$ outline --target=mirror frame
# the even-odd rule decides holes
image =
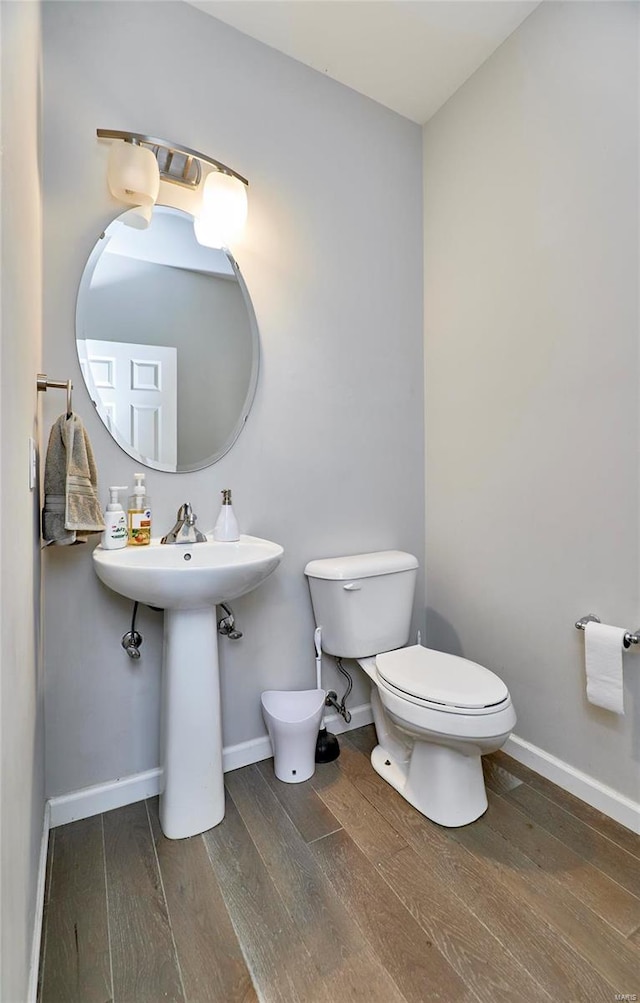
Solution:
[[[78,342],[86,339],[78,337],[82,310],[89,292],[90,283],[103,250],[101,242],[105,237],[108,226],[126,216],[130,209],[112,219],[99,236],[86,261],[78,288],[75,315],[75,339],[77,356],[86,389],[106,432],[119,447],[138,464],[154,470],[171,473],[187,473],[205,469],[218,461],[229,452],[237,440],[247,421],[255,398],[260,367],[260,341],[258,325],[249,291],[237,261],[228,248],[221,248],[232,268],[241,291],[249,322],[252,344],[252,364],[247,393],[237,421],[220,449],[198,463],[174,467],[153,461],[134,450],[116,429],[110,429],[106,413],[102,407],[98,391],[93,382],[92,375],[88,367],[81,364]],[[156,207],[193,220],[193,215],[188,211],[158,202]]]

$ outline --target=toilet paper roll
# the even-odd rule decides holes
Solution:
[[[625,629],[600,623],[588,622],[585,629],[585,658],[587,685],[587,697],[590,702],[620,715],[624,715],[623,688],[623,657]]]

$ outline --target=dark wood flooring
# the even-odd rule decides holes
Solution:
[[[276,781],[270,760],[226,775],[227,809],[223,823],[203,835],[180,841],[165,840],[160,830],[155,799],[57,828],[51,832],[39,991],[39,1003],[157,1003],[162,1000],[214,1003],[367,1003],[601,1001],[640,997],[640,838],[500,752],[485,760],[490,809],[479,821],[460,829],[446,830],[423,818],[374,772],[367,757],[376,740],[371,726],[341,736],[341,756],[335,763],[318,766],[313,779],[298,786]]]

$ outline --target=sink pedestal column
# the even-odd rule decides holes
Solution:
[[[164,636],[162,722],[163,791],[160,797],[160,819],[163,832],[168,838],[177,839],[196,835],[217,825],[224,816],[225,806],[222,759],[222,729],[221,724],[216,606],[199,609],[166,609],[164,613]]]

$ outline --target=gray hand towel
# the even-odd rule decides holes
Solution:
[[[45,502],[42,517],[42,535],[47,544],[68,545],[87,542],[88,534],[104,531],[105,527],[97,494],[97,471],[90,440],[79,417],[73,413],[68,419],[64,413],[56,421],[51,430],[46,456],[44,479]]]

